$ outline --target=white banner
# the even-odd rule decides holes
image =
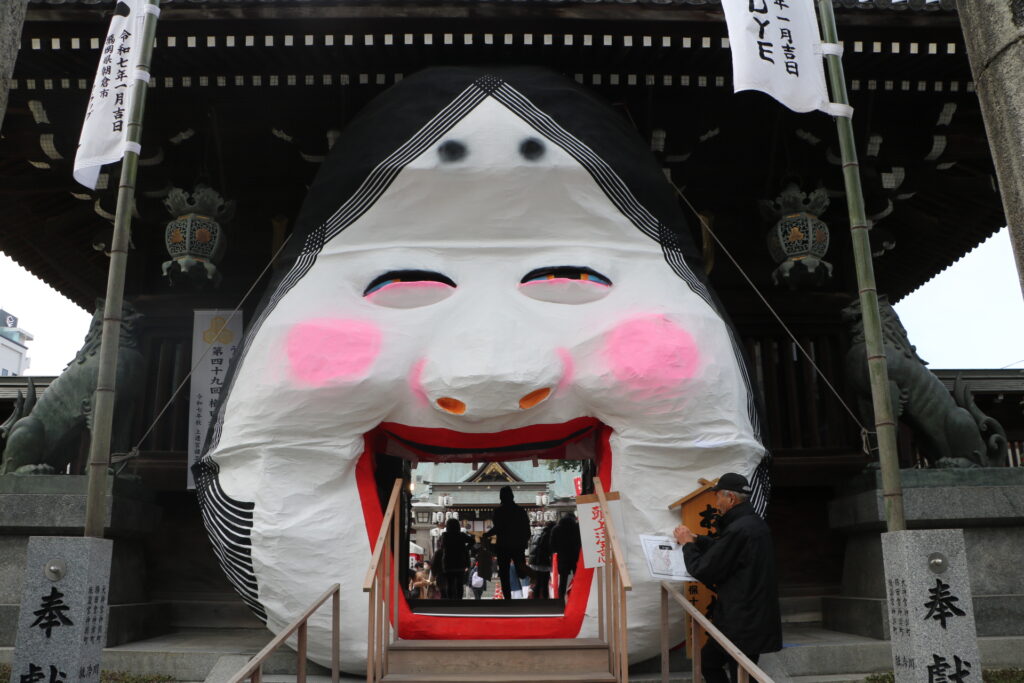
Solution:
[[[579,523],[584,564],[585,568],[604,567],[608,548],[607,528],[605,520],[595,495],[577,496],[577,515]],[[608,508],[620,545],[625,554],[625,542],[624,520],[618,493],[609,491],[606,495],[608,502]]]
[[[195,488],[191,467],[201,455],[210,422],[215,415],[224,381],[243,332],[243,317],[240,311],[231,318],[231,311],[205,310],[194,310],[194,321],[191,365],[195,366],[190,379],[190,406],[187,485],[190,490]]]
[[[757,90],[767,93],[795,112],[823,111],[836,115],[841,113],[830,105],[825,77],[820,36],[813,0],[721,0],[727,21],[733,68],[734,91]]]
[[[127,127],[132,98],[136,90],[136,71],[142,47],[143,26],[148,4],[145,0],[118,0],[109,29],[101,49],[101,54],[84,121],[74,165],[73,175],[76,181],[91,189],[95,189],[101,165],[117,162],[124,157],[126,146]]]

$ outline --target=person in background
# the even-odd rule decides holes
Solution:
[[[546,524],[540,534],[535,538],[529,558],[529,565],[535,575],[532,595],[532,599],[549,599],[549,587],[552,564],[551,533],[556,523],[552,521]]]
[[[414,571],[410,583],[409,597],[413,599],[425,599],[429,597],[430,583],[428,572],[425,570],[424,563],[420,562],[416,562],[414,566]]]
[[[470,549],[474,543],[472,537],[462,531],[460,524],[457,519],[451,518],[446,522],[446,529],[440,538],[441,566],[442,580],[445,587],[442,592],[442,597],[451,600],[462,600],[464,592],[464,584],[470,564]]]
[[[441,536],[439,536],[433,556],[429,565],[431,568],[432,576],[435,586],[436,598],[443,599],[447,598],[446,591],[446,587],[443,575],[442,565],[443,551],[443,547],[440,540]]]
[[[510,579],[509,565],[514,562],[517,570],[517,574],[521,577],[528,573],[524,555],[531,536],[529,518],[525,510],[514,502],[514,494],[511,486],[503,486],[499,492],[500,504],[493,512],[493,527],[482,535],[485,539],[496,535],[496,549],[498,573],[504,599],[512,599],[512,590]]]
[[[575,572],[581,548],[580,529],[574,513],[569,513],[560,519],[551,532],[551,551],[557,555],[557,566],[559,577],[559,599],[565,599],[568,589],[570,575]]]
[[[487,587],[487,581],[481,573],[479,559],[474,560],[469,574],[468,583],[474,595],[474,600],[481,600],[483,594]]]
[[[495,554],[490,550],[488,543],[482,542],[476,546],[476,560],[478,571],[485,581],[491,581],[493,577],[493,573],[495,560]]]
[[[737,473],[725,473],[711,490],[717,492],[714,506],[720,513],[717,537],[699,536],[682,524],[673,531],[676,541],[681,545],[688,573],[717,593],[717,598],[713,604],[711,618],[716,627],[750,659],[757,663],[760,653],[779,651],[782,646],[781,624],[773,544],[768,526],[757,514],[749,502],[751,488],[745,476]],[[713,638],[709,638],[701,651],[701,672],[706,683],[726,683],[737,680],[737,664]]]

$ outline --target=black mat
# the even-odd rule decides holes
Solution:
[[[409,601],[412,611],[417,614],[427,614],[441,616],[513,617],[534,616],[554,617],[561,616],[564,611],[564,601],[556,599],[552,600],[533,600],[529,599],[499,600],[488,599],[476,600],[438,600],[416,599]]]

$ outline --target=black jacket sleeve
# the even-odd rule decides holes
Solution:
[[[702,583],[711,588],[728,578],[738,567],[743,548],[743,541],[739,534],[727,534],[715,540],[705,536],[698,537],[698,542],[685,544],[682,548],[688,572]]]

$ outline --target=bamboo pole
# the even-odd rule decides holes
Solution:
[[[88,481],[84,536],[103,538],[107,511],[106,496],[107,473],[109,466],[111,437],[125,274],[138,164],[138,153],[126,149],[122,164],[110,254],[101,340],[97,385],[93,401],[93,421],[91,431],[88,464]],[[136,79],[134,85],[135,90],[127,122],[126,137],[128,143],[140,144],[147,86],[146,80]],[[138,70],[149,73],[156,28],[156,14],[147,12],[145,16]],[[159,0],[146,0],[149,5],[159,7]]]
[[[883,494],[888,531],[906,530],[896,442],[896,423],[893,415],[876,286],[870,247],[869,235],[856,151],[852,120],[845,116],[836,116],[836,122],[840,146],[863,324],[883,488]],[[841,57],[837,54],[830,54],[825,57],[833,101],[845,105],[849,103]],[[836,24],[831,0],[816,0],[824,43],[838,43]]]

